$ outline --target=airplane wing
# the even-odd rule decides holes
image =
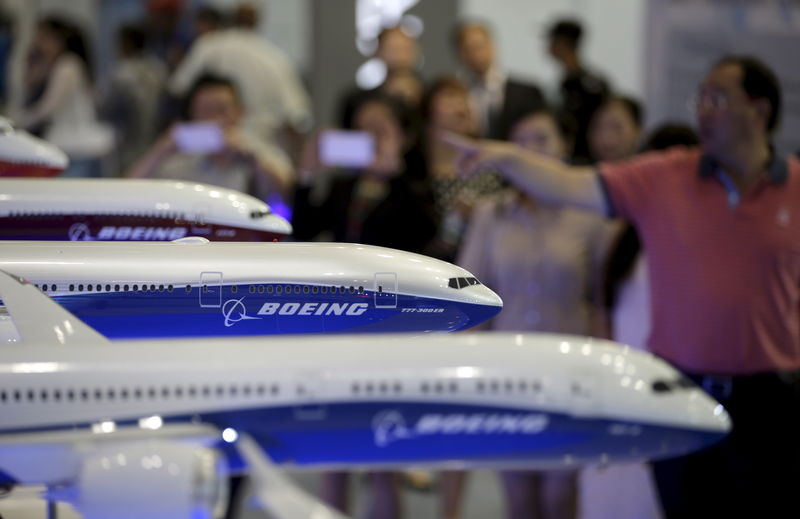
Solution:
[[[292,519],[301,517],[312,519],[348,519],[343,514],[302,490],[277,468],[267,457],[255,441],[246,434],[242,434],[237,441],[238,450],[247,463],[251,480],[254,486],[254,492],[264,509],[275,519]]]
[[[109,340],[87,325],[29,283],[0,269],[0,296],[23,342],[34,342],[42,344],[108,344]]]

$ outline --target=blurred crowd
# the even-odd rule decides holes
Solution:
[[[418,252],[460,264],[503,297],[505,310],[484,328],[496,330],[571,333],[613,338],[643,349],[650,331],[647,276],[643,249],[633,226],[575,209],[553,206],[524,193],[491,168],[469,176],[459,174],[455,150],[440,138],[444,134],[509,141],[557,161],[581,166],[626,159],[644,151],[699,144],[693,129],[680,122],[670,122],[644,134],[644,107],[635,99],[616,91],[609,79],[583,59],[584,26],[572,19],[554,20],[548,29],[545,49],[562,70],[556,96],[547,97],[542,86],[512,76],[500,62],[491,26],[479,21],[464,21],[453,28],[451,43],[460,66],[449,76],[422,79],[420,43],[401,26],[387,27],[379,35],[375,54],[386,66],[385,80],[370,91],[355,86],[340,95],[338,128],[314,128],[309,96],[292,61],[258,30],[260,13],[246,2],[227,13],[206,6],[191,14],[191,31],[178,31],[178,20],[188,14],[169,8],[181,3],[149,1],[149,20],[120,26],[116,43],[117,58],[104,93],[97,93],[91,58],[83,33],[69,20],[53,17],[39,19],[27,58],[24,109],[16,118],[16,124],[62,147],[72,158],[67,175],[175,178],[200,181],[254,194],[276,206],[291,208],[295,239],[358,242]],[[501,476],[507,499],[507,516],[515,518],[653,518],[663,516],[647,465],[630,465],[576,471],[504,472]],[[435,488],[441,493],[441,517],[459,518],[466,474],[451,472],[439,475],[372,473],[369,517],[401,517],[400,485]],[[329,474],[324,477],[324,498],[348,510],[347,475]]]

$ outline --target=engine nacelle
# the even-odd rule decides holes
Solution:
[[[106,445],[86,458],[82,467],[73,504],[86,519],[192,519],[196,518],[211,519],[223,516],[227,500],[228,486],[224,462],[218,452],[212,449],[170,441],[154,441],[145,443],[123,443]]]

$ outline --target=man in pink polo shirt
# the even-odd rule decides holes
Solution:
[[[696,106],[702,147],[646,154],[622,163],[600,164],[596,169],[571,167],[506,143],[490,141],[473,142],[451,136],[444,138],[459,150],[460,169],[466,173],[493,166],[514,184],[538,198],[631,220],[642,237],[650,271],[652,330],[648,346],[655,353],[674,363],[725,405],[734,420],[733,434],[714,448],[686,457],[654,463],[663,506],[667,517],[783,516],[800,511],[795,495],[800,484],[800,160],[775,157],[769,141],[780,117],[781,88],[774,74],[756,58],[732,56],[714,65],[700,86]]]

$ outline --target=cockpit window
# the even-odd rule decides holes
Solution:
[[[460,289],[469,286],[477,285],[481,285],[480,281],[473,277],[459,277],[457,278],[450,278],[448,284],[449,287],[455,289]]]
[[[652,388],[653,392],[658,393],[667,393],[672,391],[672,387],[668,382],[661,380],[657,380],[652,383]]]
[[[692,389],[696,387],[695,382],[684,376],[680,376],[673,380],[654,380],[651,385],[653,393],[659,393],[663,394],[672,392],[673,390],[686,389]]]
[[[272,214],[270,210],[254,210],[249,213],[251,214],[250,215],[251,219],[257,219],[265,217],[271,214]]]

